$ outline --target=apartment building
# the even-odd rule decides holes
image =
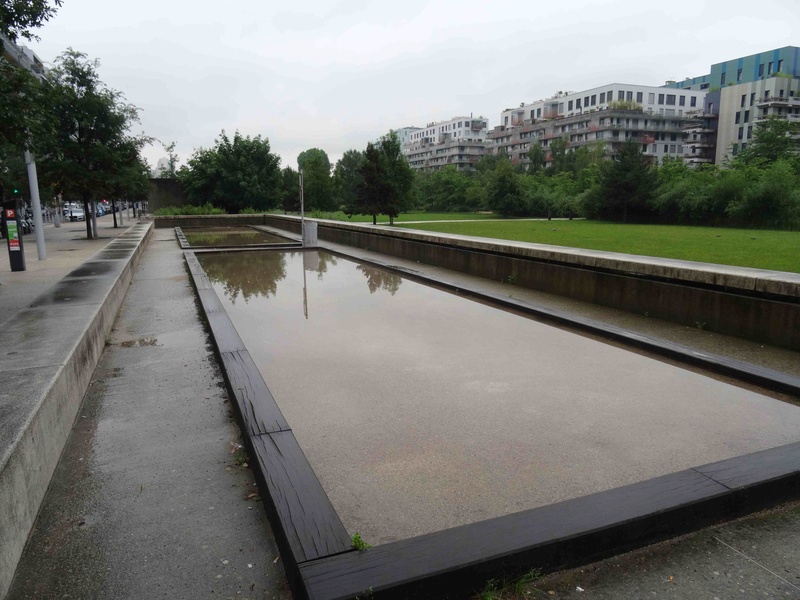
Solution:
[[[474,166],[485,152],[488,121],[485,117],[461,116],[445,121],[430,123],[424,127],[410,133],[410,139],[403,147],[403,152],[412,168],[419,170],[436,170],[451,164],[459,170],[473,170]]]
[[[709,91],[704,118],[715,136],[714,162],[721,164],[745,148],[752,138],[754,126],[768,116],[772,115],[800,122],[800,48],[792,46],[780,48],[737,58],[711,65],[709,74],[678,82],[668,81],[665,87],[681,90],[705,89]],[[687,136],[699,132],[687,128]],[[708,128],[704,128],[706,135],[712,135]],[[684,145],[684,151],[691,147]]]
[[[658,87],[614,83],[580,92],[560,92],[551,98],[522,105],[518,108],[504,110],[501,114],[501,124],[488,134],[489,150],[492,154],[505,153],[516,163],[527,164],[530,145],[537,142],[545,151],[545,160],[549,163],[552,159],[548,149],[553,139],[564,138],[572,149],[588,144],[602,144],[608,156],[615,154],[626,140],[633,140],[642,145],[643,152],[655,162],[661,162],[666,156],[675,157],[683,156],[683,127],[690,112],[695,113],[702,109],[706,92],[700,90],[674,91]]]

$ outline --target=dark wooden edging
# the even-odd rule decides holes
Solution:
[[[525,572],[533,567],[545,572],[578,565],[686,532],[746,513],[800,494],[800,447],[798,443],[750,454],[634,484],[514,514],[376,547],[365,551],[321,559],[299,566],[310,600],[342,600],[358,596],[404,598],[440,598],[467,593],[481,587],[488,577]]]
[[[562,325],[615,341],[687,364],[700,367],[709,371],[758,385],[774,391],[800,396],[800,377],[746,362],[707,352],[702,352],[690,347],[653,336],[638,333],[600,321],[575,315],[569,312],[537,306],[531,303],[499,294],[480,290],[444,280],[432,278],[420,273],[371,259],[358,258],[324,247],[326,252],[372,265],[433,287],[516,311],[543,321]]]
[[[205,316],[209,325],[230,394],[234,398],[256,478],[280,549],[289,582],[300,597],[305,594],[299,575],[299,565],[307,561],[351,551],[351,540],[260,373],[240,338],[193,252],[184,252],[186,262]]]
[[[230,321],[193,252],[184,253],[214,338],[231,393],[236,399],[249,447],[257,465],[255,471],[293,589],[298,596],[315,600],[347,599],[361,595],[396,598],[439,598],[471,592],[492,577],[523,572],[533,567],[546,571],[578,565],[751,512],[800,495],[800,442],[687,470],[595,494],[381,546],[362,552],[353,551],[343,526],[261,376]],[[427,278],[392,269],[422,281]],[[454,292],[465,291],[452,285]]]

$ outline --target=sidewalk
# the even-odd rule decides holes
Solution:
[[[52,224],[44,224],[46,260],[39,261],[35,234],[24,235],[23,239],[26,267],[25,271],[11,272],[6,239],[0,240],[2,244],[2,257],[0,257],[0,325],[19,311],[63,277],[71,270],[80,265],[114,239],[124,233],[130,225],[135,224],[137,220],[130,220],[124,217],[124,225],[114,229],[112,215],[105,215],[97,219],[99,239],[86,240],[86,222],[68,222],[57,228]]]
[[[90,385],[20,563],[8,598],[146,598],[159,597],[288,598],[276,547],[251,474],[238,447],[239,434],[216,363],[195,306],[194,295],[172,230],[156,230],[143,256]],[[79,244],[70,240],[64,250]]]

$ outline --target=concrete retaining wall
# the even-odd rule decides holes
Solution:
[[[518,285],[701,328],[800,351],[800,275],[796,274],[677,260],[442,234],[361,224],[317,220],[319,240],[343,244]],[[240,216],[167,218],[156,226],[221,226],[242,223],[268,225],[296,233],[300,232],[299,217],[278,215],[245,215]]]
[[[106,340],[152,230],[151,224],[140,224],[132,227],[34,301],[30,307],[18,313],[0,333],[0,345],[5,351],[0,357],[0,410],[0,546],[0,599],[7,593],[16,567],[102,351]]]

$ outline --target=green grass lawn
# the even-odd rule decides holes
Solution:
[[[506,221],[463,223],[430,223],[407,225],[408,228],[457,234],[626,253],[793,272],[800,273],[800,232],[657,225],[631,225],[591,221],[533,221],[510,220]]]

